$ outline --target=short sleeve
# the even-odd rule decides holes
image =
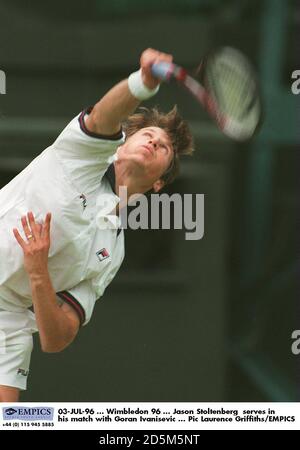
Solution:
[[[98,297],[94,288],[93,284],[91,280],[84,280],[76,286],[70,289],[58,292],[56,294],[61,300],[68,304],[74,309],[78,316],[80,321],[81,326],[85,325],[89,322],[92,315],[95,304]]]
[[[118,147],[123,144],[125,140],[125,134],[121,131],[113,136],[104,136],[89,131],[86,127],[85,122],[85,118],[90,112],[92,108],[83,111],[70,122],[58,137],[52,146],[57,158],[60,160],[66,174],[78,191],[88,194],[96,190],[108,167],[115,158],[115,154]]]

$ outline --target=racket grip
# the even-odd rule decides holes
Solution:
[[[163,62],[156,63],[152,65],[151,70],[153,76],[163,81],[169,81],[172,76],[174,69],[174,64],[161,61]]]

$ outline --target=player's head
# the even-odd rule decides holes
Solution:
[[[124,125],[126,136],[125,144],[118,149],[118,156],[124,160],[127,160],[135,169],[136,173],[140,173],[148,183],[148,186],[157,192],[164,186],[171,183],[175,179],[179,172],[179,166],[180,156],[192,154],[193,148],[193,139],[187,123],[180,117],[176,106],[167,114],[162,113],[155,108],[149,109],[144,107],[139,109],[136,113],[130,116]]]

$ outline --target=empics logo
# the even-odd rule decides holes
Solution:
[[[17,411],[17,410],[13,408],[7,408],[6,410],[6,414],[8,415],[12,415],[18,412]]]
[[[6,94],[6,75],[4,71],[2,70],[0,70],[0,94]]]
[[[54,408],[40,406],[42,407],[33,408],[27,407],[29,408],[23,407],[14,406],[12,407],[6,407],[2,408],[3,416],[3,420],[28,420],[32,421],[37,420],[43,420],[52,421],[54,413]]]

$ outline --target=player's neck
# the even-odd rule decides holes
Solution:
[[[127,199],[129,199],[132,195],[137,194],[142,194],[150,190],[152,186],[148,184],[145,184],[145,177],[138,173],[133,169],[127,166],[121,164],[115,163],[115,187],[117,195],[120,191],[120,187],[125,186],[127,190]]]

